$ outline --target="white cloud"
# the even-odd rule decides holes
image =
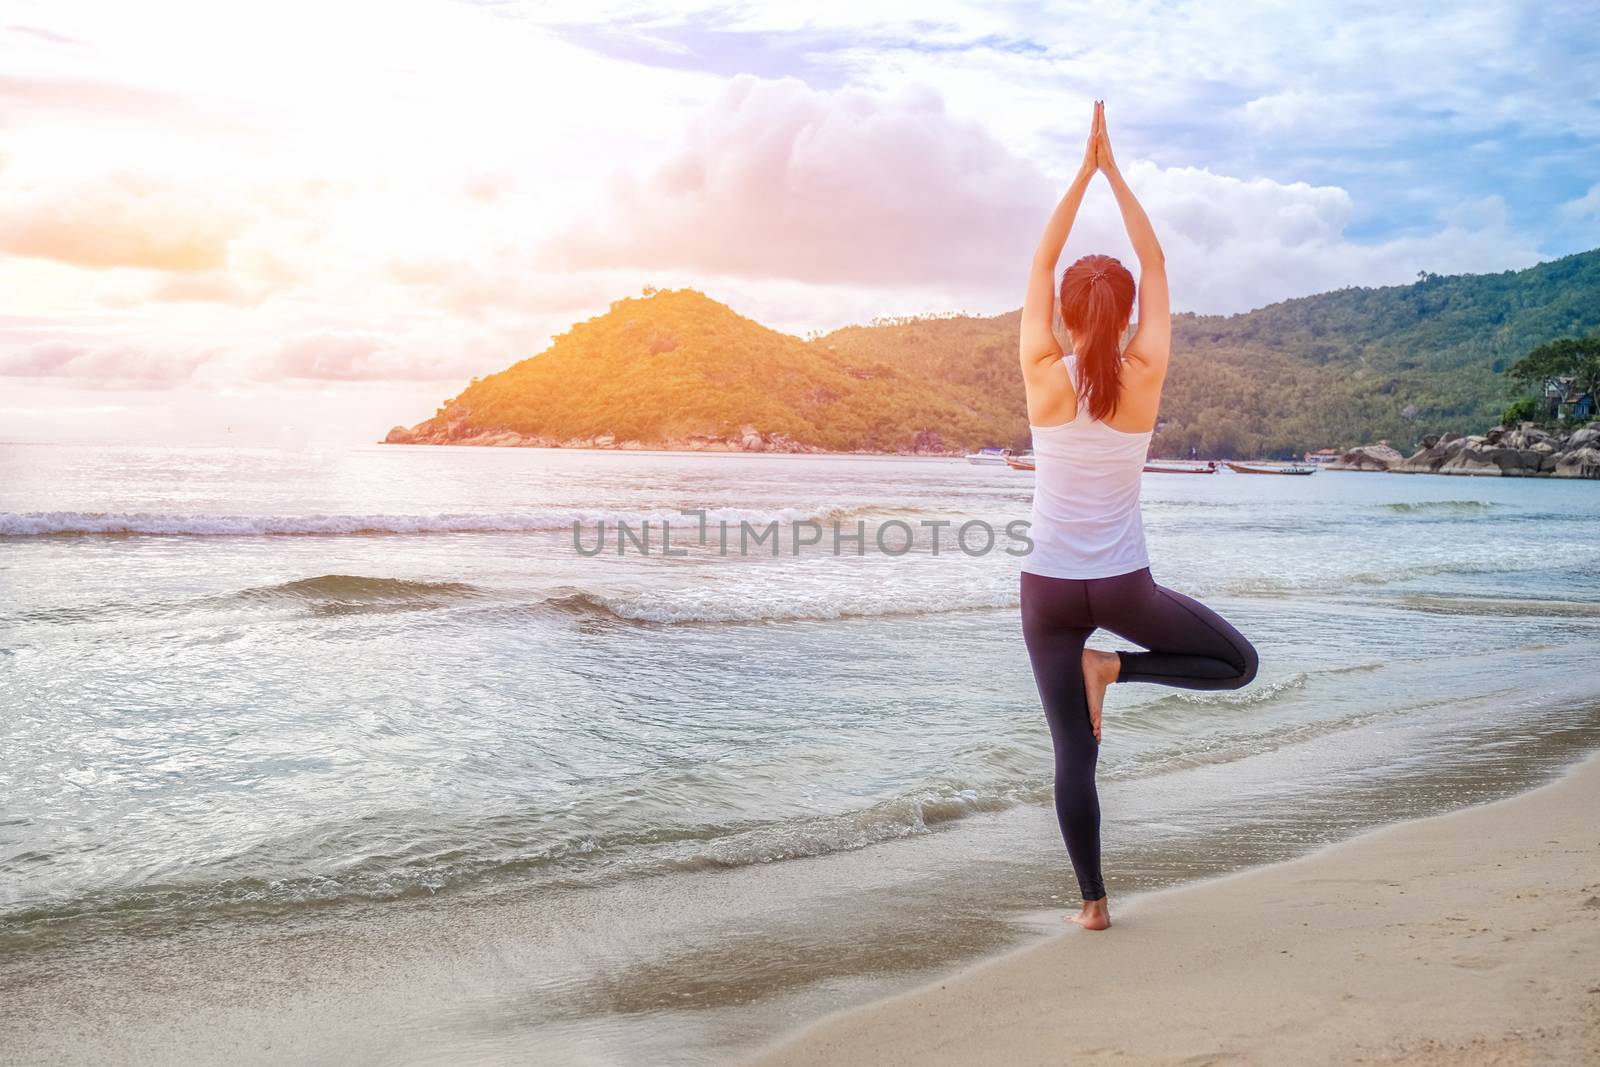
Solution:
[[[1561,208],[1562,216],[1567,219],[1600,219],[1600,181],[1589,187],[1584,195],[1564,203]]]
[[[886,95],[813,90],[793,80],[771,82],[742,77],[692,121],[678,150],[644,176],[621,175],[585,222],[562,234],[557,247],[575,268],[632,263],[741,283],[776,279],[824,287],[865,286],[881,292],[885,313],[927,309],[914,288],[934,289],[954,305],[1000,312],[1018,305],[1028,257],[1067,180],[1048,181],[1034,166],[997,143],[976,125],[952,118],[929,91]],[[1404,283],[1424,269],[1442,273],[1526,266],[1538,259],[1534,243],[1509,229],[1503,199],[1491,196],[1444,208],[1434,233],[1357,243],[1345,235],[1358,210],[1350,192],[1337,186],[1232,177],[1193,167],[1162,167],[1136,159],[1123,169],[1155,224],[1167,254],[1176,308],[1229,313],[1341,286]],[[1063,262],[1094,251],[1132,257],[1119,214],[1103,178],[1094,179]],[[814,325],[841,322],[836,311]]]
[[[0,354],[0,377],[77,379],[98,388],[160,387],[187,379],[210,354],[202,351],[162,352],[127,343],[85,344],[59,340],[49,340],[32,343]]]
[[[1296,88],[1269,92],[1250,100],[1243,106],[1243,117],[1261,136],[1270,137],[1288,131],[1302,132],[1313,129],[1320,135],[1340,134],[1344,136],[1359,133],[1363,142],[1382,132],[1366,126],[1375,101],[1370,93],[1340,92],[1320,92]]]
[[[194,271],[218,267],[225,261],[229,241],[242,223],[201,191],[135,174],[114,174],[87,182],[30,187],[0,186],[0,253],[43,258],[91,268],[127,266],[176,271]]]
[[[237,362],[252,380],[269,381],[296,379],[349,382],[464,379],[490,365],[494,370],[532,353],[522,351],[489,331],[442,322],[431,328],[426,324],[380,332],[357,329],[313,331],[293,336],[262,351],[242,353]]]
[[[679,149],[642,179],[623,172],[606,192],[595,215],[556,238],[554,250],[573,266],[682,267],[748,278],[781,278],[823,282],[850,281],[879,286],[962,279],[986,286],[1023,263],[1050,185],[1035,167],[1007,151],[978,124],[950,118],[937,94],[922,86],[884,97],[855,91],[819,92],[794,79],[768,81],[741,75],[690,124]]]
[[[1430,233],[1366,242],[1351,241],[1345,234],[1356,207],[1344,189],[1300,183],[1281,184],[1264,179],[1245,181],[1192,168],[1161,168],[1141,162],[1126,168],[1127,180],[1140,196],[1164,246],[1175,309],[1231,313],[1350,285],[1377,286],[1409,283],[1421,269],[1443,274],[1494,271],[1531,265],[1539,258],[1533,243],[1507,226],[1503,202],[1491,197],[1445,211],[1446,225]],[[1131,252],[1110,204],[1096,202],[1083,236],[1071,242],[1083,254],[1099,241],[1132,263]]]

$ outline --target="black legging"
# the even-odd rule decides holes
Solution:
[[[1095,579],[1064,579],[1021,573],[1021,613],[1025,640],[1053,742],[1055,762],[1055,805],[1061,830],[1084,900],[1095,900],[1106,896],[1101,874],[1100,813],[1095,777],[1099,745],[1091,732],[1081,655],[1090,634],[1100,627],[1147,647],[1147,652],[1120,651],[1119,683],[1139,681],[1197,690],[1238,689],[1256,676],[1258,661],[1255,649],[1233,626],[1196,600],[1156,584],[1148,567],[1125,574]]]

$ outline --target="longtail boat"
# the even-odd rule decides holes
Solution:
[[[1144,472],[1179,474],[1211,474],[1216,472],[1215,464],[1201,467],[1173,466],[1167,466],[1159,464],[1146,464],[1143,468]]]
[[[1032,455],[1029,454],[1022,457],[1018,457],[1009,455],[1005,457],[1005,461],[1008,467],[1015,470],[1032,471],[1036,469]]]
[[[1229,461],[1225,464],[1232,470],[1241,474],[1303,475],[1310,475],[1316,472],[1316,467],[1298,466],[1275,466],[1267,467],[1246,465]]]

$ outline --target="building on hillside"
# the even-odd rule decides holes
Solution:
[[[1311,464],[1328,464],[1337,460],[1341,454],[1337,449],[1325,448],[1315,451],[1309,451],[1304,454],[1305,462]]]
[[[1546,382],[1544,397],[1546,414],[1552,418],[1565,417],[1571,419],[1593,418],[1596,414],[1596,399],[1591,393],[1578,388],[1571,376],[1563,376]]]

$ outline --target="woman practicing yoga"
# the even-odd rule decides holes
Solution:
[[[1101,872],[1099,803],[1095,781],[1104,694],[1112,682],[1140,681],[1191,689],[1238,689],[1257,674],[1257,652],[1234,627],[1202,604],[1152,581],[1138,502],[1142,471],[1157,415],[1170,349],[1170,314],[1163,253],[1146,215],[1116,167],[1100,101],[1096,103],[1083,166],[1051,216],[1034,255],[1021,321],[1020,353],[1036,466],[1031,534],[1035,547],[1023,562],[1021,612],[1025,640],[1054,745],[1056,813],[1085,904],[1072,921],[1094,931],[1111,925]],[[1087,255],[1067,268],[1060,282],[1060,308],[1073,353],[1063,356],[1052,327],[1055,268],[1090,180],[1099,171],[1110,183],[1140,265],[1138,325],[1130,342],[1122,346],[1135,295],[1135,280],[1116,258]],[[1085,649],[1086,639],[1099,627],[1144,646],[1148,651],[1111,653]]]

